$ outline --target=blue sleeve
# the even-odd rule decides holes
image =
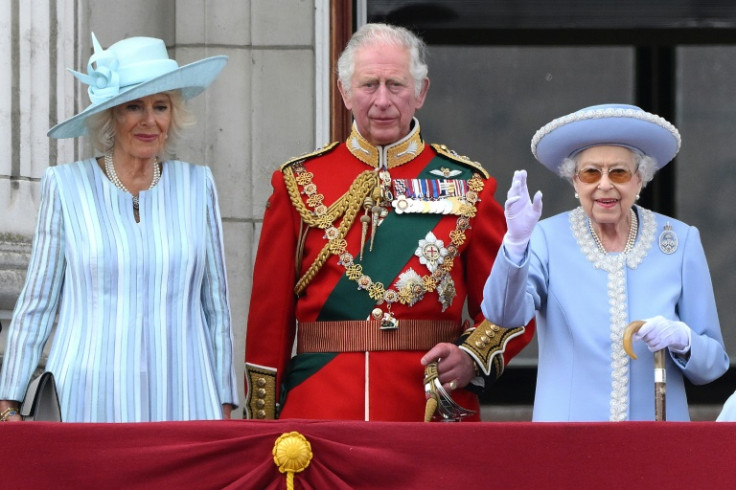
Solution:
[[[17,302],[9,329],[2,369],[0,373],[0,399],[22,400],[28,383],[39,362],[45,344],[49,337],[55,318],[63,285],[66,261],[63,211],[53,167],[47,169],[41,181],[41,203],[25,283]]]
[[[506,254],[503,245],[500,249],[485,285],[482,308],[485,317],[492,322],[500,326],[510,328],[527,324],[533,318],[535,311],[541,307],[542,300],[545,295],[546,284],[543,265],[546,261],[544,257],[546,250],[544,243],[544,236],[539,227],[536,227],[525,256],[521,264],[514,264]]]
[[[736,422],[736,392],[734,392],[726,401],[723,406],[720,413],[716,419],[716,422]]]
[[[218,199],[215,183],[210,168],[204,167],[207,185],[206,262],[206,266],[202,288],[201,295],[205,318],[210,329],[213,341],[214,363],[221,402],[237,405],[238,401],[233,362],[233,343],[231,327],[231,312],[229,302],[229,296],[226,272],[222,225]]]
[[[682,276],[682,296],[677,306],[679,318],[692,329],[690,357],[684,362],[678,357],[674,358],[687,378],[695,384],[703,384],[713,381],[725,373],[729,365],[729,359],[724,347],[709,269],[698,230],[694,227],[690,227],[684,245],[684,258]]]

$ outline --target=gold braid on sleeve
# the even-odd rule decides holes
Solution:
[[[459,347],[470,354],[483,374],[495,381],[500,377],[504,369],[504,361],[503,354],[509,341],[525,332],[525,327],[504,328],[485,320],[467,334]]]
[[[338,228],[339,240],[343,239],[347,234],[363,204],[365,197],[369,195],[379,183],[379,177],[375,171],[365,171],[358,175],[351,185],[348,191],[327,208],[326,214],[320,215],[309,209],[302,198],[297,180],[291,167],[283,168],[284,180],[291,202],[302,218],[303,222],[309,227],[325,229],[333,225],[336,220],[343,216]],[[328,241],[305,273],[299,280],[294,289],[295,293],[300,296],[322,267],[331,253],[330,242]]]
[[[257,365],[245,362],[245,379],[247,383],[247,388],[246,401],[244,409],[244,418],[249,419],[275,419],[277,414],[276,391],[276,369]]]

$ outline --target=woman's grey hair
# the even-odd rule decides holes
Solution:
[[[164,155],[159,155],[163,160],[176,154],[176,145],[181,139],[184,129],[195,124],[195,117],[188,109],[184,100],[179,90],[162,92],[170,97],[171,103],[171,119],[163,150]],[[115,109],[120,106],[116,106],[88,117],[86,123],[93,146],[98,151],[105,153],[113,149],[115,138]]]
[[[420,94],[425,80],[428,74],[428,66],[426,62],[426,44],[417,36],[406,28],[379,23],[371,23],[363,26],[355,32],[337,61],[337,75],[343,90],[348,96],[352,89],[351,84],[355,66],[355,54],[360,48],[371,45],[386,44],[403,47],[409,50],[410,58],[410,72],[414,80],[415,97]]]
[[[635,151],[630,150],[633,156],[635,168],[642,181],[642,187],[645,187],[653,178],[657,170],[657,164],[656,159],[647,155],[643,155]],[[571,158],[565,158],[559,168],[558,173],[561,177],[567,180],[572,184],[574,178],[577,171],[578,159],[579,153]]]

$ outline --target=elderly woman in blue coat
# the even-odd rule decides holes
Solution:
[[[539,349],[538,373],[533,414],[534,421],[600,421],[655,420],[653,352],[666,348],[666,412],[668,420],[689,421],[684,378],[699,386],[714,380],[726,372],[729,362],[723,343],[710,275],[698,230],[682,222],[635,205],[641,190],[653,177],[655,172],[673,159],[681,147],[678,129],[662,118],[631,105],[609,104],[585,108],[546,124],[532,138],[532,153],[544,166],[571,182],[580,205],[574,209],[539,221],[542,210],[542,192],[529,196],[526,170],[516,171],[504,205],[508,229],[484,291],[483,311],[487,319],[505,328],[526,324],[536,313]],[[624,351],[623,334],[629,323],[636,320],[646,321],[634,336],[635,361]]]

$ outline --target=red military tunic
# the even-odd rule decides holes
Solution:
[[[483,287],[506,229],[502,208],[493,197],[497,184],[480,166],[439,146],[424,145],[416,119],[411,134],[389,147],[373,147],[354,129],[346,143],[331,146],[286,164],[272,176],[273,193],[268,201],[256,260],[246,339],[246,418],[305,418],[404,421],[423,421],[425,403],[423,354],[439,340],[457,342],[462,332],[463,307],[467,296],[471,329],[484,319],[480,310]],[[503,354],[501,367],[530,341],[534,329],[528,327],[517,336],[507,339],[499,352]],[[478,395],[460,388],[451,395],[460,406],[479,411]],[[382,338],[403,333],[411,339],[392,349]],[[340,339],[325,338],[324,325],[340,327]],[[297,352],[308,350],[293,357],[298,325],[303,327]],[[368,348],[358,339],[367,336],[376,337]],[[398,323],[396,331],[380,331],[381,321],[385,327]]]

